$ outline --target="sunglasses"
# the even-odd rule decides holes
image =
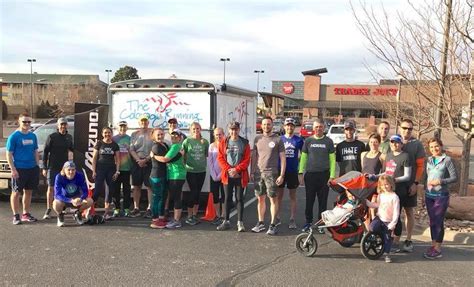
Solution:
[[[32,122],[30,121],[22,121],[23,124],[29,124]]]
[[[407,130],[412,131],[413,129],[413,127],[409,128],[410,127],[400,127],[404,130]]]

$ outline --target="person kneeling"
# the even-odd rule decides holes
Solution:
[[[76,171],[76,167],[73,161],[66,161],[60,173],[55,177],[53,208],[58,216],[58,221],[57,223],[58,227],[64,226],[64,207],[72,207],[77,208],[74,214],[74,218],[79,225],[83,225],[84,223],[82,219],[82,211],[87,209],[92,206],[93,202],[92,198],[88,197],[88,190],[85,177],[82,173]]]

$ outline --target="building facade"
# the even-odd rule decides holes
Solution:
[[[0,73],[0,77],[2,84],[2,98],[8,108],[8,112],[10,116],[18,114],[25,111],[31,113],[35,116],[39,105],[43,102],[47,102],[51,105],[57,105],[65,115],[73,112],[75,102],[94,102],[107,103],[107,84],[101,81],[98,75],[77,75],[55,74],[40,74]]]

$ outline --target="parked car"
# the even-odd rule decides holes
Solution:
[[[300,136],[304,138],[307,138],[314,135],[313,126],[313,121],[305,121],[301,126],[300,132]]]
[[[336,145],[341,142],[345,140],[344,125],[345,124],[333,124],[335,125],[331,125],[326,136],[332,139],[334,143],[334,145]],[[357,128],[355,131],[354,138],[357,139],[358,137],[358,133]]]
[[[273,125],[272,132],[280,135],[285,133],[284,128],[283,121],[280,119],[276,119],[273,121]]]
[[[257,133],[261,133],[263,132],[262,128],[261,124],[262,126],[262,118],[257,118],[256,123],[256,131]]]
[[[329,130],[330,127],[335,124],[335,121],[332,119],[326,119],[325,121],[324,119],[325,128],[324,133],[327,134]]]
[[[295,126],[301,126],[302,125],[300,117],[291,117],[293,118],[295,122]]]
[[[0,193],[5,194],[3,195],[10,194],[11,186],[11,171],[10,167],[7,162],[6,153],[6,147],[0,147]],[[40,165],[45,143],[48,136],[49,135],[57,130],[57,126],[56,122],[53,123],[45,124],[35,130],[34,133],[37,137],[38,143],[38,149],[40,153]],[[44,198],[47,185],[46,180],[41,174],[40,179],[39,185],[37,189],[38,192],[34,192],[33,195],[36,198]],[[68,127],[68,133],[74,134],[74,122],[69,122]]]

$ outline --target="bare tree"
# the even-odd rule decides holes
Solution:
[[[374,68],[368,66],[371,73],[379,78],[385,78],[389,75],[397,75],[402,77],[407,89],[411,89],[416,98],[409,103],[413,109],[413,116],[422,115],[423,120],[418,122],[420,126],[424,126],[430,129],[446,128],[452,131],[463,146],[462,153],[460,184],[459,195],[466,195],[469,173],[469,166],[470,150],[472,134],[470,120],[468,129],[464,131],[456,128],[458,118],[463,104],[468,103],[470,117],[474,98],[474,85],[470,68],[473,58],[472,50],[474,30],[474,24],[472,20],[473,5],[471,0],[447,0],[443,1],[429,0],[414,3],[408,0],[409,9],[389,14],[383,5],[377,9],[359,0],[357,7],[351,1],[351,7],[359,29],[368,44],[367,48],[376,58],[384,63],[387,71],[381,72]],[[437,121],[436,108],[440,109],[442,121]]]

